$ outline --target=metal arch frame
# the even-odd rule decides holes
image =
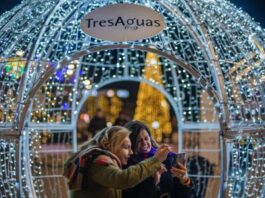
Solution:
[[[177,116],[180,117],[181,117],[181,111],[179,111],[176,105],[173,104],[176,103],[176,102],[170,94],[161,86],[148,80],[144,78],[134,77],[125,76],[123,77],[119,77],[117,78],[104,81],[98,84],[97,83],[97,87],[90,90],[87,90],[85,94],[82,98],[77,108],[76,109],[77,112],[80,112],[81,109],[88,97],[91,96],[91,92],[92,92],[95,90],[97,90],[107,85],[114,83],[127,81],[138,82],[142,82],[146,83],[152,87],[155,88],[165,95],[169,101],[173,108],[176,113],[177,111]],[[179,117],[178,120],[180,120]]]
[[[5,31],[6,26],[8,26],[10,22],[11,24],[18,16],[15,18],[14,18],[17,14],[21,12],[21,10],[26,6],[23,4],[18,4],[17,6],[12,9],[18,9],[14,11],[16,11],[16,13],[12,15],[8,22],[5,23],[7,24],[4,24],[0,30],[1,31]],[[8,13],[9,14],[11,15],[11,13]],[[5,13],[7,14],[7,12]],[[2,22],[1,20],[0,22]]]
[[[237,137],[238,136],[242,136],[242,135],[246,136],[259,137],[264,137],[264,133],[263,136],[260,132],[264,130],[264,124],[259,126],[254,126],[257,128],[253,128],[249,127],[247,122],[242,123],[242,122],[238,124],[230,122],[230,123],[229,122],[229,112],[227,104],[228,104],[226,91],[224,90],[224,96],[226,97],[224,101],[223,106],[227,109],[225,111],[228,113],[226,117],[228,120],[226,123],[230,124],[223,132],[222,136],[226,139],[233,139]],[[212,40],[209,38],[209,34],[207,32],[205,25],[201,24],[198,23],[205,43],[205,45],[209,45],[206,52],[210,53],[210,56],[216,57],[208,60],[210,61],[214,61],[212,62],[217,63],[218,68],[217,66],[218,71],[216,74],[219,79],[219,76],[223,85],[221,88],[224,89],[224,77],[222,74],[222,71],[219,62],[217,62],[217,56],[215,52]],[[188,25],[187,28],[188,29],[193,33],[195,34],[192,34],[197,41],[200,42],[198,39],[199,39],[196,35],[196,31],[193,31],[191,27],[190,29]],[[239,22],[239,21],[233,18],[230,12],[229,14],[231,19],[235,22]],[[197,22],[196,16],[194,16],[192,11],[190,11],[190,13]],[[223,29],[228,35],[232,34],[229,32],[228,33],[224,27]],[[187,4],[187,3],[182,0],[185,5]],[[187,8],[191,8],[188,4]],[[226,25],[222,23],[222,27]],[[248,32],[252,30],[244,30]],[[241,44],[237,46],[241,46],[242,48],[242,44]],[[236,132],[236,130],[238,130],[241,132]],[[259,131],[257,134],[256,131]],[[245,124],[248,126],[246,127]],[[265,104],[264,101],[263,104]]]
[[[189,29],[191,33],[195,38],[195,39],[200,46],[201,46],[203,50],[204,49],[203,46],[202,42],[199,38],[195,31],[191,29]],[[45,23],[48,23],[50,18],[51,18],[52,14],[53,13],[54,13],[61,4],[61,2],[59,2],[51,12],[51,15],[50,13],[48,19],[46,19]],[[40,35],[39,33],[38,39],[36,43],[40,43],[38,42],[40,39],[40,38],[43,33],[45,28],[43,26],[43,30],[42,28]],[[169,6],[165,6],[165,3],[164,2],[160,2],[162,6],[163,4],[167,10],[168,9],[172,12],[171,8]],[[36,49],[37,44],[34,47],[34,49],[31,54],[31,57],[34,53],[34,52]],[[217,106],[218,109],[220,104],[220,102]],[[71,16],[71,17],[72,18],[74,15]],[[74,12],[73,10],[71,13]],[[82,2],[79,3],[82,4]],[[184,21],[181,22],[184,23]],[[193,69],[197,70],[194,68],[193,68]],[[224,124],[220,125],[223,126],[223,125]],[[58,32],[57,35],[58,37]],[[174,11],[173,13],[175,13]],[[200,76],[202,76],[201,74]],[[69,20],[68,21],[69,23]],[[207,53],[206,54],[207,56]],[[191,67],[192,69],[192,66]]]
[[[17,120],[19,121],[18,125],[18,129],[22,129],[23,127],[21,123],[22,120],[23,124],[24,126],[24,124],[26,113],[24,113],[27,106],[27,104],[29,108],[30,104],[29,106],[28,101],[26,98],[26,102],[24,107],[19,106],[19,110],[21,107],[22,109],[21,119]],[[25,79],[26,75],[25,74],[21,85],[19,90],[21,97],[19,100],[22,100],[22,95],[24,92],[26,84],[25,83]],[[36,44],[31,52],[30,58],[33,55],[36,49],[37,44]],[[44,28],[43,28],[40,33],[38,37],[38,40],[40,40],[40,38],[44,31]],[[55,12],[60,4],[60,3],[51,11],[54,12]],[[51,13],[45,23],[47,23],[52,15]],[[191,69],[190,73],[194,73],[195,75],[192,76],[196,76],[196,74],[197,73],[192,71],[192,66]],[[28,71],[29,61],[27,64],[27,72],[24,73],[28,73]],[[202,75],[198,75],[197,78],[200,77],[198,78],[202,77]],[[177,116],[178,120],[180,117],[181,116]],[[203,78],[201,83],[203,84]],[[182,123],[180,120],[179,123]],[[29,95],[30,96],[32,93],[29,94]],[[38,42],[39,41],[35,42],[38,43]],[[208,86],[210,85],[205,85]],[[34,86],[33,89],[34,91]],[[34,96],[33,94],[32,97]],[[179,65],[181,65],[180,63]],[[61,64],[60,66],[62,66]],[[218,101],[217,99],[216,101]],[[218,104],[217,106],[219,106]],[[175,112],[177,112],[176,110]],[[19,159],[18,161],[20,161]],[[45,81],[45,78],[44,79]],[[206,83],[206,80],[205,81]],[[31,104],[31,101],[30,102]]]
[[[221,157],[222,161],[221,168],[221,175],[222,175],[220,183],[220,190],[219,188],[220,195],[218,196],[222,197],[226,194],[224,186],[228,178],[227,173],[227,148],[225,143],[224,136],[228,134],[228,126],[230,122],[229,117],[229,112],[227,104],[227,98],[224,85],[224,81],[221,68],[219,63],[211,40],[208,35],[205,27],[201,24],[198,28],[202,36],[201,40],[200,37],[192,27],[188,26],[186,27],[189,32],[194,38],[199,46],[200,46],[209,65],[211,73],[215,83],[220,100],[219,104],[223,115],[218,112],[219,116],[220,128],[221,130],[219,131],[221,144]],[[168,5],[163,1],[160,3],[165,6],[169,10],[178,18],[182,24],[186,24],[185,18],[182,14],[178,9],[172,10],[170,5]],[[185,5],[192,17],[195,22],[199,24],[197,18],[192,11],[190,6],[185,1],[181,0],[181,2]],[[204,45],[208,46],[208,48],[204,48]],[[178,12],[179,15],[175,14]]]
[[[223,105],[219,108],[222,110],[224,110],[224,108],[227,108],[227,104],[226,104],[222,102],[218,104],[218,99],[216,102],[217,106],[219,105]],[[216,85],[217,87],[221,85],[219,83],[218,82]],[[208,50],[208,54],[211,49],[207,48],[207,49],[204,50]],[[225,125],[226,124],[229,123],[223,120]],[[216,73],[216,70],[215,73],[215,75],[219,75],[219,73]],[[202,44],[207,44],[206,42],[202,42]],[[224,130],[224,132],[229,132],[226,130]],[[22,111],[22,116],[24,112],[25,111]],[[217,93],[220,94],[219,91],[219,89]],[[27,111],[30,111],[30,109],[27,109]],[[22,127],[20,128],[18,129],[20,129],[24,128]],[[220,98],[222,95],[219,95]],[[20,121],[19,119],[19,123],[20,125]],[[201,35],[205,36],[204,34]],[[211,63],[210,66],[212,66]],[[221,126],[223,126],[222,123]],[[207,40],[206,37],[205,39]],[[210,47],[209,45],[208,47]],[[210,61],[212,61],[211,59]],[[222,86],[221,88],[223,88]],[[221,118],[220,120],[222,120]],[[196,35],[196,32],[195,33]],[[206,36],[207,38],[207,35]],[[221,74],[220,75],[221,77]],[[26,100],[27,102],[27,99]],[[24,120],[25,122],[25,119]],[[24,122],[23,123],[24,125]]]
[[[48,15],[48,16],[43,25],[37,37],[37,41],[34,44],[31,51],[30,52],[29,57],[27,60],[26,66],[26,70],[24,74],[21,82],[20,85],[19,89],[18,89],[20,94],[18,99],[20,102],[21,105],[22,103],[23,97],[26,84],[25,80],[28,75],[27,75],[29,71],[29,67],[30,63],[33,58],[34,55],[36,51],[43,34],[45,33],[46,27],[48,23],[49,23],[53,16],[53,15],[64,2],[59,0],[58,5],[57,3],[53,9],[52,9]],[[55,32],[56,38],[61,35],[57,32],[56,34]],[[68,19],[67,23],[68,23],[72,20],[69,20],[75,15],[72,15],[70,19]],[[70,11],[70,15],[74,12],[76,11],[74,9],[71,13]],[[20,112],[20,108],[22,107],[18,107],[18,111],[16,112]],[[51,47],[48,49],[50,50],[53,48]],[[79,3],[82,4],[82,2]],[[17,126],[17,124],[14,125]]]
[[[215,82],[216,88],[217,86],[217,91],[219,98],[219,105],[222,106],[221,110],[223,113],[224,117],[220,117],[219,120],[222,120],[221,129],[221,135],[225,133],[227,130],[227,126],[229,123],[229,113],[227,105],[227,99],[224,87],[224,83],[222,74],[220,66],[216,58],[217,57],[214,48],[210,39],[208,38],[206,30],[198,21],[198,20],[191,10],[191,8],[185,1],[181,0],[181,2],[185,5],[193,19],[198,25],[198,28],[200,32],[201,30],[203,41],[198,34],[192,27],[193,26],[188,25],[184,18],[186,18],[178,8],[172,9],[171,6],[164,1],[161,1],[161,5],[162,5],[172,13],[175,17],[179,19],[182,24],[185,25],[188,31],[193,37],[202,50],[202,52],[204,55],[209,65],[211,73]],[[205,46],[209,46],[206,49]],[[206,50],[209,49],[211,50]]]
[[[61,36],[60,32],[62,28],[62,27],[60,27],[55,31],[58,31],[54,33],[54,37],[53,38],[54,40],[58,40],[58,36],[59,37]],[[69,18],[66,22],[65,20],[65,23],[63,27],[66,26],[71,22],[71,20],[74,16],[74,14],[72,14],[76,11],[74,10],[68,14],[71,15],[70,20]],[[52,44],[47,51],[46,57],[42,57],[45,59],[49,59],[48,57],[51,51],[53,50],[54,44]],[[65,3],[61,1],[60,1],[61,4]],[[54,12],[56,11],[58,10],[54,10]],[[56,7],[59,6],[58,4]]]
[[[211,53],[212,53],[214,57],[217,57],[217,56],[214,49],[212,40],[210,39],[206,29],[205,25],[201,24],[200,26],[203,34],[202,35],[206,40],[205,44],[208,44],[209,49]],[[223,135],[226,138],[230,139],[234,138],[239,135],[243,135],[240,132],[236,133],[236,129],[240,127],[232,125],[235,124],[230,122],[231,125],[229,126]],[[255,128],[251,130],[250,128],[244,128],[244,126],[242,126],[242,128],[245,132],[246,130],[246,135],[257,136],[255,133],[256,129]],[[224,27],[228,26],[220,21],[221,25],[220,27],[217,27],[228,34],[226,35],[231,35],[231,33],[226,31],[228,30]],[[241,24],[240,20],[236,19],[238,18],[233,18],[232,14],[229,12],[226,13],[231,17],[228,18],[232,20],[231,21]],[[214,58],[213,61],[216,62],[217,62],[218,76],[222,73],[221,67],[217,61],[217,58]],[[252,26],[251,28],[249,25],[247,29],[241,28],[242,31],[252,33]],[[241,15],[239,16],[243,16],[249,23],[250,18],[249,15],[244,15],[241,13],[237,13]],[[244,45],[241,43],[239,43],[238,47],[242,47]],[[224,86],[224,78],[222,78],[222,82],[221,82]],[[196,13],[194,12],[190,12],[190,13],[193,17],[193,13]],[[258,136],[262,137],[261,133],[259,133]],[[264,106],[265,104],[263,101],[262,105]],[[228,109],[227,103],[228,104],[226,101],[226,105]],[[185,4],[188,4],[184,2],[182,2]],[[224,2],[220,2],[221,4]],[[258,77],[256,76],[255,76],[256,78]]]
[[[53,15],[54,11],[55,13],[57,9],[62,3],[61,0],[50,12],[50,14],[48,14],[48,17],[44,23],[41,30],[40,31],[36,41],[33,46],[27,59],[27,62],[25,66],[26,70],[22,77],[20,85],[18,89],[19,94],[18,101],[19,101],[21,105],[23,101],[23,97],[26,87],[26,79],[28,75],[29,71],[29,67],[31,62],[32,59],[33,61],[33,57],[36,51],[41,38],[44,33],[46,28],[46,24],[48,24]],[[17,112],[20,112],[20,109],[24,108],[19,105],[18,108]],[[15,125],[16,127],[16,124]]]
[[[206,27],[202,24],[199,25],[200,29],[202,33],[202,36],[205,41],[205,45],[209,47],[205,49],[209,54],[212,59],[208,59],[214,64],[209,64],[215,81],[217,82],[216,85],[220,97],[222,97],[221,104],[223,108],[224,118],[224,123],[227,124],[222,132],[220,139],[220,144],[222,148],[221,157],[222,161],[221,168],[221,172],[222,178],[221,176],[220,186],[219,197],[228,197],[228,188],[227,186],[228,182],[228,177],[229,157],[230,148],[227,143],[229,140],[227,139],[234,139],[237,135],[242,135],[242,131],[231,130],[232,127],[229,118],[228,102],[227,95],[225,89],[225,85],[221,67],[218,61],[217,55],[215,51],[213,43],[211,39],[208,34]],[[252,137],[257,136],[261,136],[265,129],[255,130],[250,132],[246,129],[244,129],[244,135],[251,135]],[[189,12],[194,18],[197,21],[193,13],[196,12]],[[236,19],[229,17],[234,21]],[[216,70],[214,69],[213,65],[215,66]],[[222,30],[226,31],[223,27]],[[191,6],[187,6],[188,9]],[[186,4],[188,3],[182,2]]]
[[[52,17],[52,14],[56,11],[58,6],[62,4],[61,3],[60,1],[50,12],[48,15],[48,17],[44,23],[41,30],[40,31],[36,41],[27,59],[26,66],[25,65],[26,70],[22,77],[18,90],[18,98],[17,98],[20,103],[17,107],[17,112],[20,112],[21,109],[23,109],[23,96],[26,89],[26,79],[28,75],[29,71],[29,67],[32,59],[37,49],[37,47],[41,38],[41,37],[45,31],[46,26],[44,25],[49,22]],[[22,181],[21,169],[22,167],[22,161],[21,157],[22,147],[24,147],[29,144],[28,143],[28,135],[27,133],[25,137],[22,136],[22,128],[19,128],[17,124],[18,124],[19,118],[14,120],[13,125],[14,126],[18,129],[20,134],[19,141],[19,147],[17,157],[18,171],[19,175],[18,173],[19,182],[18,180],[19,186],[19,196],[22,197],[23,193],[21,181]],[[31,170],[28,170],[29,165],[29,161],[28,160],[24,160],[25,166],[26,166],[25,171],[29,173],[30,175]],[[35,188],[29,188],[29,191],[33,197],[35,196],[36,198],[36,193],[34,189]],[[26,178],[26,183],[31,186],[32,184],[33,183]],[[29,151],[24,154],[29,158]],[[24,141],[21,141],[23,137]]]
[[[47,71],[43,73],[39,79],[29,93],[25,101],[24,108],[22,109],[21,118],[19,121],[18,128],[23,129],[30,104],[32,101],[32,99],[37,91],[41,86],[55,71],[57,69],[61,68],[66,65],[70,63],[71,61],[76,60],[83,56],[99,51],[117,49],[128,49],[144,51],[154,53],[170,60],[180,66],[189,73],[195,78],[196,78],[201,85],[208,93],[211,97],[213,103],[216,109],[216,113],[220,113],[219,102],[219,97],[216,91],[212,86],[197,69],[190,65],[180,60],[172,55],[153,48],[147,47],[131,44],[132,45],[126,44],[116,44],[111,45],[105,45],[94,47],[89,48],[85,50],[78,51],[74,53],[70,56],[68,56],[58,63],[57,67],[49,67]],[[221,120],[219,120],[219,121],[221,125]]]
[[[166,96],[167,99],[173,108],[179,123],[181,122],[182,114],[179,110],[176,104],[176,102],[173,98],[163,87],[144,78],[135,77],[123,76],[125,77],[114,78],[116,79],[111,79],[104,81],[96,85],[98,86],[90,90],[87,90],[85,94],[82,98],[77,107],[75,111],[76,111],[76,115],[80,112],[84,104],[87,100],[90,95],[91,97],[92,92],[101,88],[102,88],[107,85],[118,82],[130,81],[133,82],[142,82],[147,83],[147,84],[161,92],[162,94]],[[78,116],[76,116],[75,117],[74,121],[73,119],[72,122],[74,127],[76,128],[76,127]],[[76,151],[77,148],[74,147],[74,151]]]
[[[219,105],[215,105],[220,101],[215,89],[212,86],[197,69],[190,65],[183,62],[172,55],[153,48],[136,45],[121,44],[119,45],[105,45],[94,47],[89,48],[85,50],[78,51],[70,56],[68,56],[58,63],[56,67],[49,67],[46,72],[44,72],[32,88],[27,97],[24,104],[20,118],[18,122],[18,129],[20,133],[24,127],[29,118],[30,118],[29,113],[30,106],[32,105],[33,98],[36,93],[42,85],[44,83],[48,80],[51,75],[53,75],[56,70],[65,66],[71,62],[71,61],[76,60],[85,55],[99,51],[115,49],[129,49],[136,50],[145,51],[157,54],[161,56],[170,60],[183,68],[195,78],[196,78],[201,85],[208,93],[211,97],[213,103],[216,109],[216,112],[220,112]],[[32,184],[28,187],[34,192],[34,186],[33,188]],[[220,119],[220,126],[222,126]]]
[[[182,134],[183,130],[183,125],[184,125],[182,121],[183,120],[178,120],[178,128],[179,132],[178,135],[178,139],[182,141],[179,141],[178,144],[178,150],[179,152],[183,152],[182,146],[183,148],[182,142],[183,132]],[[178,82],[176,71],[173,67],[173,65],[171,65],[171,69],[172,73],[171,71],[173,77],[173,81],[176,86],[176,92],[178,99],[178,101],[180,101],[181,96],[180,95],[179,83]],[[181,114],[181,115],[182,116],[178,117],[182,119],[183,111],[182,103],[180,102],[179,102],[179,106],[178,107]]]
[[[33,186],[34,186],[32,178],[32,173],[29,159],[30,154],[29,147],[29,133],[27,133],[19,138],[21,138],[20,144],[21,143],[23,144],[19,146],[23,148],[19,148],[23,150],[24,150],[24,154],[26,158],[27,159],[23,160],[25,164],[25,168],[24,170],[26,174],[26,178],[25,179],[28,186],[31,186],[31,188],[29,188],[29,197],[37,197],[36,191],[35,190]],[[21,192],[20,197],[22,198],[23,194]],[[22,163],[22,159],[19,159],[20,163]],[[22,155],[22,152],[20,152],[19,155]],[[20,189],[22,187],[21,185]],[[22,188],[21,191],[23,191]],[[22,164],[21,167],[22,169]],[[20,169],[19,171],[21,171]],[[21,183],[21,180],[20,181]]]
[[[22,197],[23,191],[21,187],[21,163],[19,159],[21,159],[22,151],[21,153],[22,149],[21,147],[23,146],[22,141],[22,136],[20,136],[20,132],[16,130],[12,129],[4,129],[0,130],[0,139],[9,140],[16,140],[15,153],[16,151],[16,166],[15,173],[16,171],[15,179],[17,180],[16,183],[17,196],[20,197]]]
[[[81,64],[79,64],[75,71],[75,75],[76,83],[75,81],[74,86],[73,93],[74,91],[72,103],[71,118],[71,126],[73,127],[72,131],[73,129],[73,136],[72,140],[73,150],[75,153],[77,150],[77,128],[75,123],[73,123],[73,120],[75,120],[77,116],[75,114],[76,99],[77,97],[75,93],[77,90],[79,79],[80,75],[79,74],[81,66]]]

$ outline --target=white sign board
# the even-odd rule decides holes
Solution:
[[[150,8],[143,6],[132,4],[114,4],[110,5],[96,9],[89,13],[82,19],[81,24],[81,29],[87,34],[91,36],[99,39],[112,41],[117,42],[128,41],[132,41],[152,37],[158,34],[164,29],[165,25],[163,16],[158,13]]]

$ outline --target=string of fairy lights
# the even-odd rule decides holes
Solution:
[[[79,50],[97,46],[102,46],[113,43],[92,38],[85,35],[80,29],[80,21],[85,14],[96,8],[115,3],[132,3],[149,6],[164,16],[167,27],[162,33],[152,38],[128,43],[148,47],[153,46],[157,49],[168,53],[197,69],[209,82],[217,90],[218,86],[209,65],[219,63],[224,81],[224,86],[231,123],[227,123],[239,130],[241,127],[264,128],[265,112],[265,31],[258,25],[245,13],[227,1],[220,0],[160,1],[112,1],[48,0],[44,2],[40,0],[23,1],[23,2],[12,10],[3,14],[0,19],[0,128],[10,129],[19,117],[23,103],[31,89],[49,67],[56,67],[62,59]],[[85,92],[97,87],[107,81],[123,77],[144,79],[146,53],[138,50],[111,49],[99,51],[82,57],[58,69],[43,85],[34,97],[27,123],[31,125],[46,124],[71,125]],[[184,69],[163,57],[159,57],[161,63],[163,88],[171,95],[180,110],[178,114],[182,123],[207,123],[216,122],[218,116],[206,116],[213,112],[212,99],[191,75]],[[229,197],[258,197],[264,195],[264,174],[265,168],[262,164],[264,159],[263,145],[264,139],[249,137],[242,138],[238,137],[231,142],[231,154],[230,158],[228,184]],[[3,197],[16,197],[16,191],[12,182],[7,184],[5,176],[15,179],[17,154],[12,143],[7,139],[0,142],[0,155],[4,156],[0,161],[1,172],[0,183],[0,192]],[[29,192],[29,185],[26,166],[30,165],[36,177],[42,175],[41,164],[35,160],[40,159],[38,152],[42,147],[35,148],[40,138],[39,131],[29,128],[25,128],[25,133],[30,133],[34,138],[29,138],[29,147],[23,149],[24,154],[28,148],[31,154],[23,155],[22,182],[24,189],[24,193]],[[37,193],[43,193],[45,180],[35,179],[32,184]],[[212,41],[215,55],[211,54],[207,38]],[[72,144],[71,139],[64,139],[63,143]],[[202,31],[203,27],[207,30],[207,35]],[[153,84],[161,84],[154,80]],[[52,134],[53,129],[49,128]]]
[[[257,139],[251,138],[245,139],[247,138],[239,138],[233,142],[233,150],[230,156],[230,164],[231,168],[229,171],[229,197],[243,197],[241,196],[250,197],[262,197],[264,194],[264,175],[263,177],[264,171],[264,138]],[[245,188],[242,188],[242,184],[243,184]]]
[[[16,178],[16,151],[16,147],[17,141],[15,140],[7,141],[4,139],[0,139],[0,189],[0,197],[6,198],[11,197],[16,197],[17,195],[17,191],[16,187],[17,183]]]

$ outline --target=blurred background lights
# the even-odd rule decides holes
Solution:
[[[157,129],[158,129],[160,125],[158,121],[154,121],[153,123],[152,121],[152,128]]]
[[[127,90],[117,90],[117,96],[121,98],[128,98],[130,95],[129,91]]]
[[[107,90],[107,96],[109,97],[113,97],[115,95],[115,91],[110,89],[111,90]]]

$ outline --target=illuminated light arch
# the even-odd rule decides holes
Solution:
[[[0,113],[1,148],[7,142],[11,148],[4,148],[14,154],[7,159],[16,159],[11,166],[17,174],[10,174],[11,181],[20,181],[21,188],[34,190],[34,182],[27,176],[19,175],[21,164],[30,173],[29,164],[34,162],[29,156],[34,152],[32,140],[27,140],[22,135],[20,145],[28,144],[30,151],[25,146],[19,153],[16,143],[22,129],[27,136],[30,130],[40,129],[41,126],[49,127],[53,122],[32,123],[24,108],[29,107],[29,113],[32,108],[30,100],[34,100],[35,94],[38,90],[36,85],[42,74],[47,74],[46,69],[54,62],[63,67],[69,60],[61,61],[66,57],[76,53],[81,53],[83,49],[90,49],[113,45],[114,46],[134,46],[143,51],[151,45],[155,46],[159,54],[167,59],[174,58],[192,67],[185,67],[191,74],[195,68],[203,78],[195,77],[202,83],[204,88],[212,90],[214,94],[210,97],[220,102],[215,103],[220,121],[223,152],[223,163],[226,167],[222,173],[224,195],[231,197],[246,195],[254,196],[261,192],[264,184],[261,180],[264,176],[256,174],[253,170],[258,169],[261,174],[265,170],[259,165],[264,157],[263,149],[264,139],[264,90],[264,31],[247,15],[228,2],[219,0],[212,1],[200,0],[187,2],[183,0],[174,2],[170,1],[155,2],[137,1],[131,2],[150,7],[165,16],[167,27],[161,34],[149,39],[124,44],[97,40],[83,34],[79,27],[79,21],[87,12],[110,3],[106,1],[98,1],[94,2],[73,0],[63,1],[50,0],[43,2],[39,0],[26,0],[11,11],[4,14],[0,20],[0,58],[0,71],[6,68],[5,62],[10,60],[19,49],[25,52],[22,58],[26,62],[24,75],[13,82],[9,81],[1,72],[0,79],[0,90],[2,94],[0,98]],[[201,111],[199,104],[184,104],[185,101],[181,101],[183,119],[187,115],[187,119],[183,120],[184,125],[195,116],[197,120],[193,123],[197,130],[202,129],[203,124],[196,115]],[[179,95],[175,97],[180,101],[184,93],[191,96],[192,89],[181,86],[186,83],[190,84],[192,79],[186,78],[184,73],[174,78],[179,85]],[[257,162],[249,161],[250,165],[248,171],[244,170],[245,165],[239,162],[239,158],[248,160],[254,158]],[[115,65],[105,59],[98,67],[99,73],[105,73],[99,68],[108,65],[114,69]],[[135,72],[128,72],[138,79],[140,70],[135,67],[124,67],[135,70]],[[78,102],[74,95],[69,103],[73,109],[68,111],[71,116],[75,107],[73,102]],[[61,122],[58,128],[64,129],[73,124],[71,123]],[[243,182],[238,177],[241,173],[249,179]],[[16,193],[16,187],[12,184],[9,192]],[[165,79],[165,85],[170,86],[171,80]],[[124,52],[124,63],[130,59]],[[232,191],[238,186],[245,191]],[[44,108],[43,112],[52,111],[52,108]],[[135,48],[127,47],[127,54]],[[94,64],[93,60],[88,58],[90,66]],[[19,165],[21,157],[27,160]],[[174,70],[176,75],[181,63]],[[103,52],[99,57],[103,57],[108,54]],[[5,97],[11,92],[14,97]],[[73,84],[72,88],[78,88],[78,84]],[[41,80],[48,80],[48,75]],[[60,112],[54,110],[54,114]],[[19,194],[23,195],[23,189]],[[50,75],[54,72],[52,68]],[[25,127],[23,126],[26,119]]]

